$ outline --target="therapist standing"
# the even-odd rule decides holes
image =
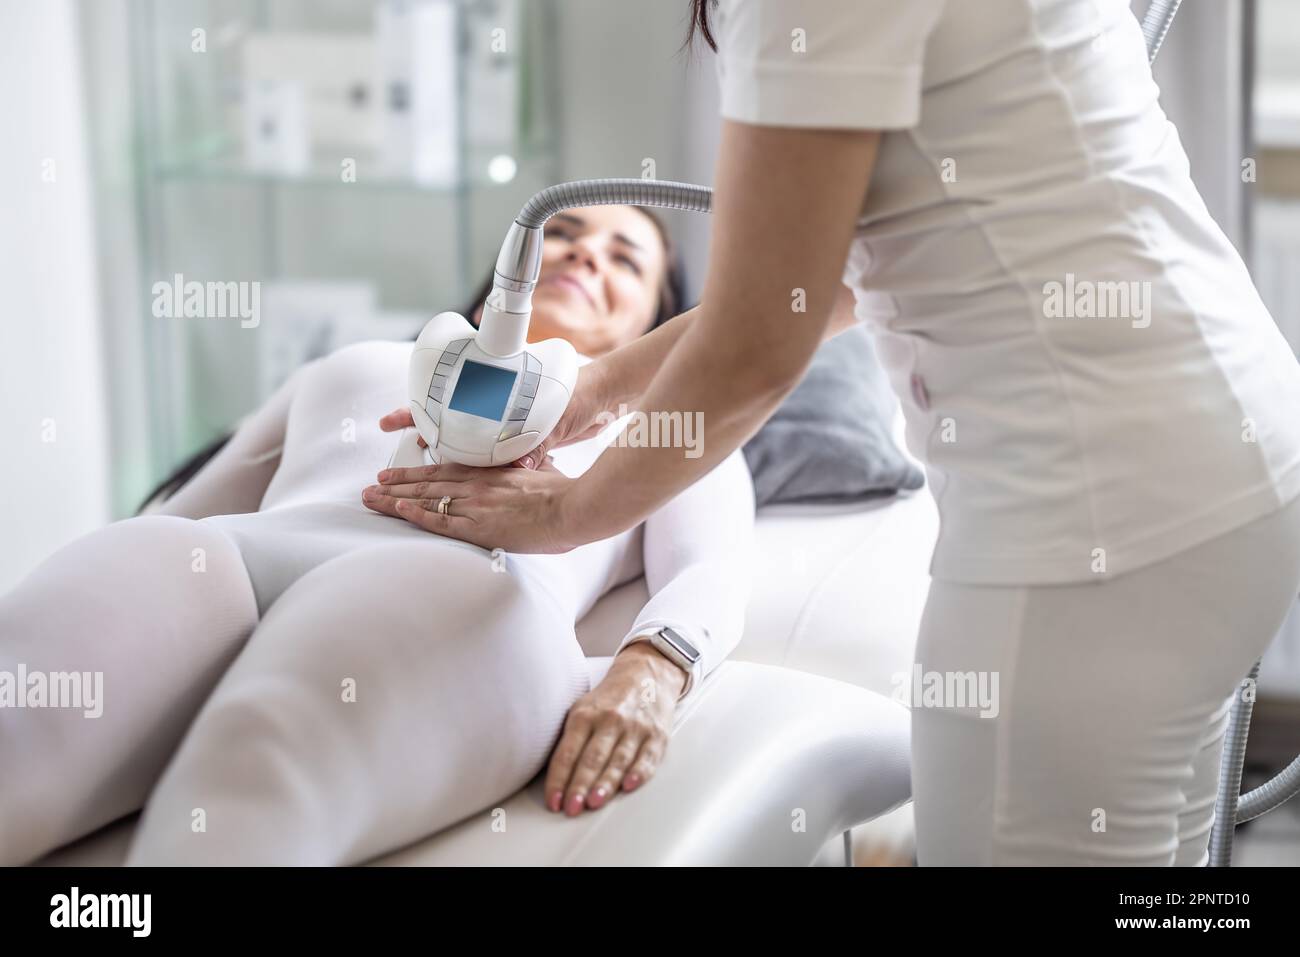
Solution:
[[[396,488],[384,508],[440,534],[513,551],[562,551],[630,528],[746,442],[798,383],[820,341],[858,320],[869,325],[906,415],[908,446],[925,461],[942,520],[916,655],[922,672],[953,680],[969,675],[999,690],[994,709],[955,697],[913,702],[913,783],[920,864],[1204,864],[1223,733],[1235,688],[1279,628],[1300,583],[1300,367],[1193,185],[1178,134],[1159,107],[1139,26],[1124,0],[817,0],[695,0],[691,23],[717,51],[724,120],[715,183],[712,254],[701,306],[583,369],[572,405],[548,446],[576,437],[623,401],[645,411],[703,412],[703,456],[687,459],[678,448],[612,447],[576,481],[550,468],[477,470],[453,464],[400,471],[379,480]],[[449,516],[435,511],[440,496],[452,496]]]

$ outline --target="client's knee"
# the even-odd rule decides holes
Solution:
[[[329,729],[303,711],[302,695],[281,698],[273,680],[258,687],[244,687],[233,693],[217,693],[192,726],[181,750],[154,793],[132,846],[130,864],[295,864],[316,865],[337,863],[337,849],[353,839],[354,820],[336,809],[367,805],[366,775],[355,773],[362,765],[344,760],[336,741],[323,748],[322,736],[333,739]]]

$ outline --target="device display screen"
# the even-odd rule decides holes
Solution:
[[[466,359],[464,363],[455,390],[447,404],[450,409],[493,420],[501,420],[518,373]]]

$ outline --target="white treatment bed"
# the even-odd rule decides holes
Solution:
[[[757,522],[755,580],[742,643],[679,711],[666,758],[655,778],[634,794],[621,794],[602,810],[567,819],[544,810],[539,779],[504,802],[506,831],[493,830],[491,808],[372,863],[387,865],[796,865],[844,861],[842,833],[898,808],[910,799],[909,713],[892,698],[894,675],[910,673],[913,649],[929,581],[927,567],[939,523],[934,503],[925,488],[916,493],[847,505],[784,505],[760,509]],[[588,656],[609,655],[647,596],[640,578],[604,596],[577,628]],[[41,864],[114,865],[124,860],[134,815],[51,854]]]

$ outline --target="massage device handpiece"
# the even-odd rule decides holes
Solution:
[[[429,321],[416,340],[409,367],[408,400],[416,428],[404,432],[389,467],[415,467],[447,460],[473,466],[496,466],[510,463],[536,448],[557,424],[572,394],[578,371],[578,358],[571,344],[559,338],[524,345],[511,355],[495,355],[482,349],[476,328],[458,313],[444,311]],[[419,447],[415,432],[427,442],[427,450]]]
[[[477,329],[456,312],[444,312],[432,318],[418,337],[409,366],[408,399],[416,429],[405,430],[389,466],[412,467],[448,460],[472,466],[492,466],[510,463],[536,448],[556,426],[574,390],[578,372],[577,354],[568,342],[557,338],[529,344],[527,337],[532,310],[532,295],[540,278],[545,222],[556,213],[573,207],[622,204],[675,208],[703,212],[711,210],[711,189],[691,184],[635,179],[604,179],[558,184],[538,192],[526,203],[508,231],[496,260],[492,292],[483,305]],[[423,436],[427,450],[417,442]]]

